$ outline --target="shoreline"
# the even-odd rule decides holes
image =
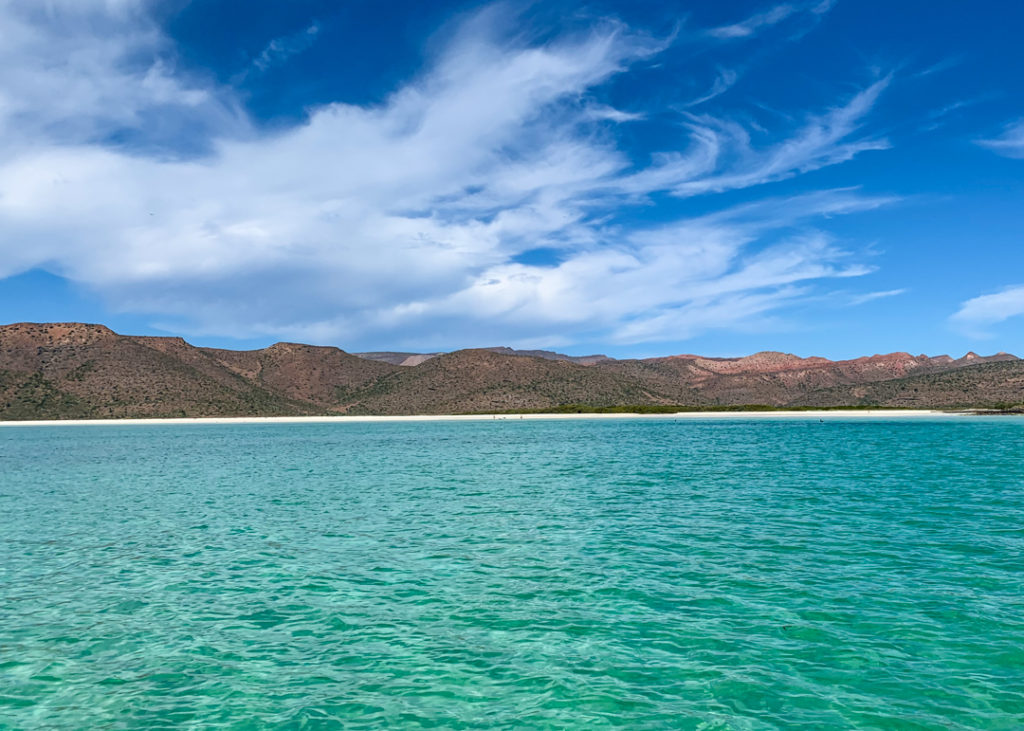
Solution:
[[[834,420],[894,418],[903,419],[975,416],[975,412],[907,409],[885,409],[778,411],[693,411],[651,414],[637,413],[570,413],[431,415],[364,416],[360,415],[253,417],[185,417],[0,421],[0,427],[163,425],[299,424],[389,423],[447,421],[598,420],[618,419],[671,420],[753,420],[779,419],[802,420],[814,419]]]

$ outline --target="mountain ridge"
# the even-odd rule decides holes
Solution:
[[[0,327],[0,419],[371,414],[491,413],[528,410],[645,407],[821,406],[912,405],[919,408],[965,408],[1024,404],[1024,361],[1006,352],[984,357],[972,352],[961,357],[916,355],[900,352],[836,361],[768,350],[732,359],[685,354],[641,359],[616,359],[601,355],[571,356],[551,351],[519,351],[501,346],[432,354],[415,364],[407,364],[410,353],[353,354],[336,347],[282,342],[257,350],[233,350],[193,346],[180,337],[121,335],[102,325],[81,323],[17,323]]]

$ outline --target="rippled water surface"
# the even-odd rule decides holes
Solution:
[[[41,427],[0,429],[0,728],[241,728],[1024,729],[1024,422],[966,418],[941,421],[519,421],[349,424]]]

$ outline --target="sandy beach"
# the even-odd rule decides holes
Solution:
[[[836,420],[892,418],[907,419],[963,416],[965,412],[953,412],[934,410],[820,410],[798,411],[720,411],[647,414],[631,413],[544,413],[538,414],[450,415],[354,416],[233,417],[159,418],[117,419],[0,421],[0,427],[25,426],[65,426],[234,424],[291,424],[393,422],[528,420],[633,419],[668,420],[749,420],[782,419],[805,420],[809,419]]]

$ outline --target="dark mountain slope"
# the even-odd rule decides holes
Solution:
[[[479,349],[486,350],[500,354],[539,358],[553,360],[562,360],[584,365],[589,365],[614,360],[607,356],[598,354],[581,356],[572,356],[548,350],[519,350],[500,346]],[[433,358],[444,354],[439,352],[431,353],[421,353],[381,351],[379,352],[362,352],[353,354],[361,358],[409,367],[418,365]]]
[[[360,358],[333,347],[312,346],[289,343],[279,343],[262,350],[250,351],[237,351],[210,349],[200,349],[225,368],[262,387],[289,398],[331,410],[343,410],[352,393],[397,370],[396,365]]]
[[[301,413],[301,408],[286,398],[259,387],[203,358],[194,348],[177,339],[138,339],[118,335],[101,326],[70,324],[19,325],[0,328],[0,371],[7,372],[0,408],[1,418],[36,418],[249,415],[279,415]],[[163,349],[152,347],[152,340],[165,340]]]
[[[404,368],[379,380],[375,385],[353,395],[352,413],[395,414],[493,412],[522,409],[544,409],[566,404],[583,404],[594,406],[633,404],[672,403],[672,396],[635,380],[570,362],[503,354],[481,349],[459,351],[433,358],[414,368]]]
[[[0,419],[353,414],[482,413],[529,410],[648,406],[851,406],[872,405],[927,408],[990,407],[1024,403],[1024,362],[1004,353],[986,359],[972,353],[958,360],[896,353],[838,362],[771,352],[739,358],[673,357],[641,360],[605,361],[494,349],[463,350],[430,358],[413,367],[354,356],[336,348],[280,343],[262,350],[236,351],[194,347],[181,338],[121,336],[100,325],[70,323],[0,325]]]
[[[886,354],[841,361],[832,361],[822,358],[801,358],[785,353],[765,352],[735,359],[703,358],[699,356],[678,356],[640,361],[621,361],[598,364],[595,368],[623,373],[650,383],[657,382],[664,388],[687,386],[697,396],[695,402],[712,405],[762,404],[780,406],[798,402],[808,394],[831,388],[889,381],[917,374],[949,372],[989,362],[1021,362],[1014,356],[1002,353],[985,359],[972,353],[956,361],[944,355],[937,358],[899,353]]]
[[[967,366],[944,372],[923,374],[866,384],[847,385],[810,392],[788,403],[794,406],[859,406],[872,405],[908,408],[995,408],[1024,405],[1024,360],[993,362]]]

